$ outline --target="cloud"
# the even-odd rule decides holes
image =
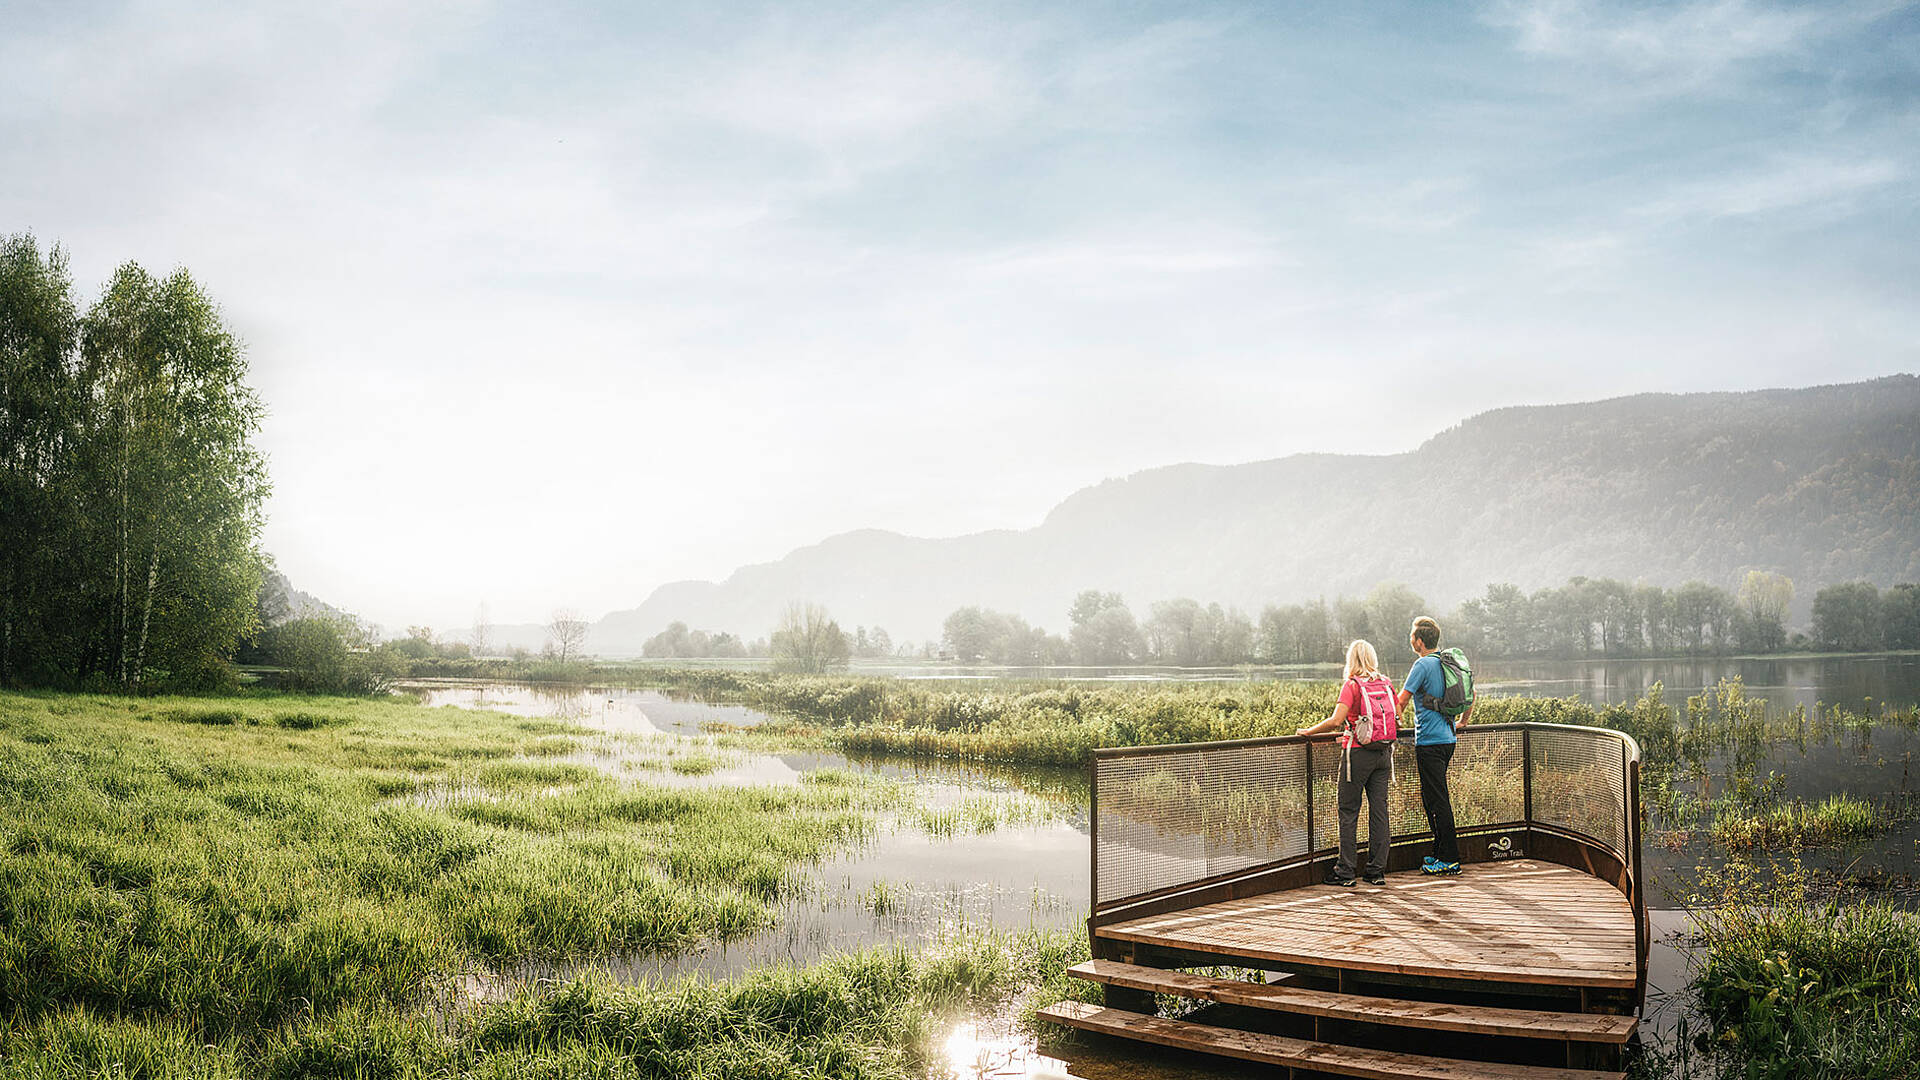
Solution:
[[[1734,0],[1635,9],[1576,0],[1550,0],[1542,3],[1501,2],[1487,12],[1488,21],[1514,31],[1517,48],[1526,54],[1601,68],[1628,80],[1643,91],[1666,93],[1698,89],[1714,84],[1744,64],[1799,53],[1809,41],[1833,31],[1837,20],[1833,11],[1776,9]]]
[[[1747,217],[1794,210],[1848,210],[1864,196],[1908,179],[1907,168],[1884,158],[1849,160],[1802,158],[1775,161],[1743,173],[1680,184],[1662,196],[1631,209],[1628,215],[1656,223]]]
[[[1473,17],[1441,4],[1390,12],[1277,5],[1207,9],[994,4],[680,5],[375,4],[292,7],[132,0],[107,6],[31,5],[0,30],[0,222],[69,246],[83,289],[121,259],[192,269],[251,342],[277,484],[270,541],[298,582],[391,624],[466,618],[483,592],[503,620],[632,604],[663,579],[714,575],[853,526],[938,534],[1029,523],[1076,484],[1175,459],[1233,461],[1342,445],[1320,387],[1354,369],[1373,373],[1390,403],[1443,425],[1456,405],[1429,402],[1432,364],[1481,363],[1458,405],[1536,377],[1540,398],[1639,389],[1668,372],[1665,342],[1711,340],[1731,358],[1701,385],[1738,385],[1775,345],[1783,307],[1709,290],[1732,276],[1886,328],[1860,363],[1910,340],[1911,216],[1874,215],[1913,193],[1911,51],[1863,15],[1718,1],[1674,9],[1552,4]],[[1577,359],[1579,378],[1535,375],[1540,356]]]

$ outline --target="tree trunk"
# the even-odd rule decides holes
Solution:
[[[129,460],[131,436],[130,406],[123,389],[122,406],[122,455],[119,482],[121,500],[115,566],[119,597],[119,632],[117,644],[119,679],[122,688],[129,685],[127,641],[129,634],[128,572],[129,498]]]
[[[144,667],[144,654],[147,641],[150,622],[153,594],[157,578],[158,552],[156,543],[150,555],[148,575],[138,642],[135,653],[132,674],[132,685],[137,689]]]

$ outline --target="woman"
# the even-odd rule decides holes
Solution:
[[[1363,878],[1370,884],[1384,885],[1391,845],[1388,794],[1392,774],[1394,740],[1397,736],[1397,709],[1392,682],[1378,670],[1377,652],[1369,642],[1355,639],[1348,647],[1341,694],[1331,716],[1315,725],[1299,727],[1297,734],[1310,736],[1338,730],[1344,751],[1338,781],[1339,858],[1325,882],[1348,888],[1356,883],[1357,831],[1362,792],[1366,795],[1369,811],[1369,863]]]

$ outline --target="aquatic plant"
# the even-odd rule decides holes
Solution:
[[[1848,905],[1811,903],[1808,875],[1794,866],[1763,868],[1737,861],[1709,877],[1697,917],[1703,958],[1692,986],[1711,1027],[1700,1043],[1729,1073],[1754,1080],[1908,1078],[1920,1047],[1920,916],[1883,900]]]
[[[1749,808],[1735,803],[1724,805],[1716,812],[1710,828],[1715,839],[1731,847],[1750,848],[1759,846],[1845,843],[1872,835],[1879,828],[1884,816],[1870,803],[1853,795],[1835,794],[1813,805],[1799,799],[1767,807]]]

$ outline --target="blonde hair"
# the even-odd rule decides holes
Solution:
[[[1380,677],[1376,649],[1365,639],[1356,639],[1348,645],[1343,681],[1359,677],[1371,679]]]

